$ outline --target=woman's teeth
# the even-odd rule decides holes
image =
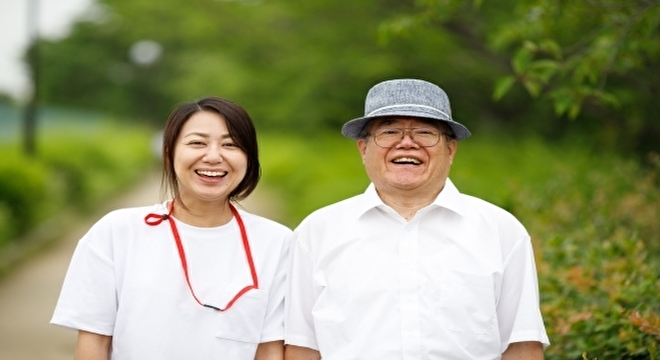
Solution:
[[[211,177],[221,177],[227,175],[227,171],[205,171],[197,170],[199,171],[195,171],[200,175]]]

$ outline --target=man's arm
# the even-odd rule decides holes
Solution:
[[[260,343],[257,348],[257,351],[255,356],[255,360],[284,360],[284,346],[283,341],[273,341],[271,342]]]
[[[544,360],[543,347],[540,342],[532,341],[522,342],[511,343],[505,352],[503,353],[502,360]]]
[[[321,358],[320,353],[317,351],[309,348],[290,345],[285,346],[285,360],[320,360]]]
[[[108,360],[109,358],[110,347],[112,340],[111,336],[102,335],[80,330],[78,334],[74,357],[74,360]]]

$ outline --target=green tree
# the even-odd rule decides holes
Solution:
[[[42,98],[47,102],[102,110],[123,116],[162,123],[174,104],[207,95],[221,95],[244,105],[261,128],[310,133],[326,128],[337,129],[346,119],[360,115],[364,94],[375,82],[392,77],[417,77],[436,82],[449,91],[456,117],[475,130],[518,132],[532,131],[550,138],[573,136],[604,146],[642,153],[659,149],[660,124],[657,120],[658,106],[655,97],[659,84],[658,0],[638,0],[622,3],[606,0],[571,2],[556,0],[515,0],[485,1],[461,0],[375,1],[276,0],[270,1],[163,0],[156,4],[150,0],[99,0],[100,16],[79,23],[68,39],[43,44]],[[133,46],[146,40],[156,43],[163,52],[153,63],[143,64],[130,57]]]
[[[263,2],[197,0],[193,1],[163,0],[157,4],[149,0],[122,1],[116,0],[100,0],[102,16],[79,23],[69,38],[43,45],[44,61],[48,64],[43,76],[46,101],[81,107],[90,107],[129,117],[147,118],[161,123],[175,103],[210,94],[228,97],[245,106],[262,128],[266,127],[311,133],[324,128],[337,129],[346,119],[360,115],[365,91],[376,82],[390,77],[419,77],[440,83],[455,95],[456,115],[469,124],[506,115],[506,107],[494,106],[485,90],[505,68],[501,66],[494,72],[481,55],[464,51],[461,43],[445,33],[426,29],[415,30],[410,36],[382,41],[379,30],[383,19],[414,10],[413,1],[305,1],[283,0]],[[129,58],[131,45],[146,39],[154,41],[162,46],[162,56],[150,66],[140,66]]]
[[[570,1],[560,0],[491,1],[475,0],[420,0],[412,13],[397,18],[386,23],[390,32],[399,33],[413,27],[442,28],[463,39],[464,44],[481,52],[490,52],[510,59],[509,75],[501,77],[493,87],[493,97],[498,100],[510,95],[518,83],[535,99],[542,99],[551,105],[557,117],[549,132],[560,132],[564,129],[571,129],[570,120],[580,120],[579,129],[585,133],[597,133],[603,143],[644,152],[659,149],[660,125],[657,115],[659,108],[655,95],[660,90],[660,0],[633,0],[629,1],[609,0]]]

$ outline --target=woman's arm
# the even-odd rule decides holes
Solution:
[[[102,335],[81,330],[78,333],[78,337],[74,356],[74,360],[108,360],[112,338],[111,336]]]
[[[273,341],[271,342],[259,343],[255,357],[255,360],[283,360],[284,356],[284,345],[283,341]]]

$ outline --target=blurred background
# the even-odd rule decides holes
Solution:
[[[332,0],[131,0],[1,0],[0,13],[0,248],[21,242],[34,227],[52,217],[63,207],[83,213],[144,178],[144,172],[160,169],[151,142],[175,104],[210,95],[225,97],[242,105],[252,116],[259,134],[263,171],[260,196],[272,203],[270,217],[294,227],[309,211],[362,191],[368,185],[354,142],[339,135],[341,123],[362,115],[365,93],[376,82],[397,77],[421,78],[439,84],[449,94],[455,119],[472,129],[473,136],[461,143],[451,176],[461,191],[482,197],[511,211],[527,226],[535,241],[544,313],[553,344],[545,353],[548,359],[657,359],[660,336],[660,222],[660,180],[660,0],[590,0],[569,2],[558,0]]]

